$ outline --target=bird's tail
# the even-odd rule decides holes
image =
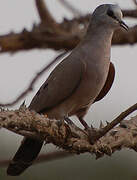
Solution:
[[[13,176],[17,176],[21,174],[21,173],[25,171],[24,170],[30,166],[35,159],[39,153],[41,149],[43,142],[41,141],[37,141],[39,140],[29,138],[25,138],[20,146],[13,159],[9,165],[8,169],[7,170],[7,174]]]

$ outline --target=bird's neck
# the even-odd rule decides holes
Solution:
[[[104,26],[97,24],[96,26],[93,22],[93,24],[91,23],[87,30],[86,37],[85,35],[85,40],[92,41],[96,41],[95,45],[97,43],[103,44],[101,43],[108,44],[109,44],[110,46],[113,34],[113,32],[114,30],[110,27],[103,25]]]
[[[89,27],[87,31],[87,33],[83,41],[83,43],[87,45],[88,46],[89,54],[93,55],[95,54],[97,56],[105,56],[103,55],[107,56],[103,58],[110,58],[110,54],[111,42],[113,34],[113,30],[114,29],[110,28],[103,26],[104,27],[100,26],[96,26],[98,27]],[[91,45],[92,43],[92,47]],[[98,49],[98,53],[97,51]]]

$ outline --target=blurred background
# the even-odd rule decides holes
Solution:
[[[97,161],[94,156],[89,154],[76,155],[72,157],[53,161],[32,166],[19,177],[7,177],[6,172],[6,168],[1,168],[0,175],[0,179],[5,180],[15,179],[22,180],[28,179],[31,180],[43,180],[47,179],[58,180],[66,180],[73,179],[78,180],[89,179],[100,180],[98,179],[111,180],[137,180],[137,153],[130,150],[122,150],[119,152],[114,153],[112,157],[105,156]],[[87,122],[92,124],[97,127],[98,127],[100,120],[106,121],[110,121],[127,108],[135,103],[137,95],[136,93],[137,85],[136,81],[137,71],[137,45],[127,46],[113,46],[112,48],[111,61],[114,63],[116,71],[116,77],[112,88],[106,97],[100,102],[93,105],[86,117]],[[35,49],[30,51],[22,51],[11,55],[7,53],[0,54],[0,102],[9,102],[16,98],[29,84],[30,81],[38,71],[50,61],[53,59],[57,52],[50,50],[39,50]],[[11,31],[20,32],[24,27],[31,31],[33,22],[38,23],[39,19],[35,5],[34,0],[27,0],[21,1],[15,0],[13,1],[5,0],[0,2],[0,36]],[[0,132],[0,160],[11,159],[18,147],[22,138],[22,137],[3,129]],[[116,0],[112,1],[104,0],[101,1],[97,0],[70,0],[68,1],[84,14],[90,13],[99,5],[103,3],[118,3],[122,9],[128,9],[136,7],[135,6],[132,0]],[[56,0],[46,0],[49,9],[58,22],[62,21],[62,17],[73,18],[73,15],[68,11]],[[27,106],[30,102],[30,101],[46,78],[52,68],[51,68],[48,73],[44,74],[35,85],[35,90],[25,98]],[[43,146],[42,152],[47,152],[57,150],[57,148],[51,145]],[[125,22],[130,26],[135,25],[137,20],[125,19]],[[12,108],[13,109],[18,108],[23,101],[23,100]],[[74,119],[75,123],[81,126],[78,122]],[[134,112],[130,117],[136,114]]]

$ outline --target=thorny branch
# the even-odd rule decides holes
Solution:
[[[29,137],[42,139],[46,141],[46,143],[52,143],[59,147],[64,149],[69,152],[64,151],[55,153],[56,157],[53,156],[53,154],[42,155],[38,158],[36,162],[41,162],[44,157],[49,160],[53,158],[63,157],[73,155],[69,153],[77,154],[87,152],[94,153],[97,158],[101,157],[105,154],[110,155],[116,151],[124,148],[128,148],[133,149],[137,152],[137,116],[128,120],[123,120],[126,116],[132,112],[137,109],[137,104],[136,104],[118,116],[118,117],[105,127],[100,127],[100,132],[103,133],[96,137],[98,141],[93,145],[89,144],[89,139],[86,131],[83,131],[75,125],[71,126],[67,124],[61,124],[60,121],[50,120],[44,116],[31,111],[23,107],[18,110],[14,111],[6,111],[2,110],[0,113],[0,126],[8,129],[18,134]],[[29,50],[35,48],[51,48],[57,50],[70,50],[74,48],[79,42],[83,37],[86,31],[89,21],[90,15],[80,16],[80,13],[73,8],[69,7],[73,13],[78,14],[77,18],[73,18],[72,20],[64,19],[62,23],[57,23],[52,16],[43,0],[35,0],[37,9],[41,20],[39,24],[34,26],[30,32],[25,29],[19,33],[11,33],[4,35],[0,36],[0,47],[1,45],[0,53],[7,52],[13,53],[22,50]],[[113,37],[112,44],[132,44],[137,43],[137,26],[135,26],[130,28],[129,33],[125,32],[120,29],[115,32]],[[45,72],[48,67],[46,67],[35,76],[30,85],[16,100],[10,103],[4,104],[0,104],[5,106],[12,105],[16,103],[30,91],[33,89],[33,85],[42,73]],[[137,8],[130,10],[123,10],[124,17],[137,18]],[[0,161],[0,166],[6,164],[8,161]],[[121,122],[120,126],[113,128],[116,125]],[[137,5],[135,0],[133,0],[136,6]],[[51,66],[52,63],[48,65]]]
[[[120,125],[120,126],[112,129],[107,133],[105,132],[101,138],[92,145],[90,144],[89,139],[88,133],[84,130],[82,130],[74,124],[70,125],[62,122],[63,121],[51,120],[46,117],[46,116],[38,114],[33,111],[29,111],[26,107],[22,106],[19,110],[12,111],[6,110],[2,110],[0,113],[0,126],[18,134],[29,137],[38,139],[43,140],[47,143],[52,143],[57,146],[71,153],[80,154],[78,153],[83,153],[87,152],[95,154],[97,158],[101,157],[105,154],[110,155],[117,150],[124,148],[128,148],[133,149],[137,152],[137,116],[128,120],[121,121],[129,114],[137,109],[137,104],[136,104],[124,112],[122,114],[112,121],[113,122],[117,121],[115,125],[122,121]],[[102,132],[105,127],[102,127]],[[107,127],[109,124],[105,126]]]
[[[106,125],[108,126],[103,127],[99,130],[97,136],[96,134],[96,138],[95,136],[94,139],[95,141],[100,139],[102,137],[114,127],[119,123],[127,116],[131,113],[135,111],[136,109],[137,111],[137,103],[135,104],[129,108],[125,111],[121,113],[118,117],[111,122]]]

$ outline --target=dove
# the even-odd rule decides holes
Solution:
[[[97,7],[91,16],[88,28],[86,33],[84,37],[78,45],[73,49],[71,53],[58,64],[38,91],[32,100],[29,106],[29,109],[41,114],[47,115],[51,119],[61,120],[69,122],[69,117],[75,115],[87,130],[89,128],[87,124],[84,120],[84,117],[87,113],[92,104],[102,99],[107,93],[111,87],[114,79],[115,71],[114,67],[110,60],[111,42],[113,34],[115,30],[121,27],[126,30],[128,30],[128,26],[123,22],[122,18],[123,18],[121,10],[118,5],[110,4],[104,4]],[[8,175],[15,176],[20,175],[27,168],[31,165],[36,158],[40,151],[44,141],[33,139],[26,137],[23,141],[15,155],[9,165],[7,172]]]

